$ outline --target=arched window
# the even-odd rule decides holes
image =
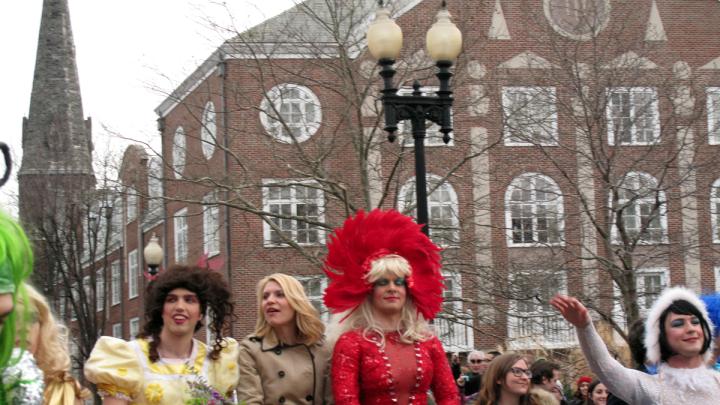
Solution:
[[[321,106],[318,98],[309,88],[294,84],[282,84],[272,88],[263,99],[261,106],[260,118],[262,124],[268,133],[278,140],[285,143],[302,142],[308,139],[318,131],[321,121]]]
[[[153,157],[149,159],[148,168],[148,186],[149,208],[150,212],[156,212],[162,208],[163,185],[162,178],[162,164],[159,157]]]
[[[711,189],[710,198],[711,219],[712,223],[712,227],[713,243],[720,243],[720,179],[717,179],[713,184]]]
[[[201,128],[201,134],[202,150],[206,159],[210,159],[214,153],[216,140],[216,132],[217,128],[216,121],[216,116],[214,104],[210,101],[208,101],[205,106],[202,117]]]
[[[459,242],[459,225],[458,204],[457,195],[451,184],[446,181],[442,183],[442,178],[434,175],[427,175],[428,206],[428,210],[430,237],[437,244],[443,246],[456,246]],[[416,196],[415,177],[405,183],[401,188],[399,196],[398,206],[401,212],[405,212],[411,209],[416,213]]]
[[[525,173],[515,178],[507,189],[505,197],[506,211],[506,223],[509,245],[548,244],[560,244],[563,240],[563,199],[559,187],[551,178],[537,173]]]
[[[172,154],[173,160],[173,167],[175,174],[176,178],[181,178],[185,167],[186,157],[186,139],[183,127],[178,127],[175,133],[173,140]]]
[[[641,172],[629,172],[622,180],[618,187],[618,205],[612,208],[611,218],[617,218],[614,214],[620,211],[626,235],[632,242],[636,240],[645,243],[664,243],[667,239],[667,211],[665,193],[659,189],[657,180],[649,174]],[[613,223],[613,233],[615,240],[619,242],[622,238],[617,223]]]

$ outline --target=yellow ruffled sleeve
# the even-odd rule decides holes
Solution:
[[[214,388],[225,395],[236,389],[239,380],[238,359],[239,348],[238,343],[234,338],[225,338],[226,345],[223,349],[218,360],[212,361],[209,369],[210,381]]]
[[[84,372],[87,379],[97,385],[98,391],[102,397],[109,396],[130,401],[138,397],[143,385],[143,374],[136,353],[128,342],[120,339],[104,336],[97,341],[84,368]]]

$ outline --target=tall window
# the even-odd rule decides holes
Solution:
[[[444,246],[455,246],[459,243],[460,237],[459,215],[457,194],[451,184],[447,181],[443,182],[439,176],[428,175],[427,178],[429,229],[431,239],[437,244]],[[412,178],[404,184],[400,190],[398,205],[402,212],[406,212],[412,209],[416,216],[416,179]]]
[[[204,243],[204,252],[208,254],[208,257],[219,254],[220,246],[219,208],[215,194],[216,193],[209,193],[203,197],[203,221]]]
[[[276,183],[272,181],[265,181],[263,192],[265,211],[271,213],[266,217],[273,225],[265,223],[265,245],[282,245],[288,240],[307,245],[320,244],[324,243],[324,234],[321,228],[313,223],[324,221],[324,199],[322,190],[317,189],[317,184],[308,182],[298,184]]]
[[[114,261],[111,265],[111,305],[116,305],[120,303],[121,297],[121,270],[119,261]]]
[[[710,87],[706,89],[707,99],[708,134],[709,144],[720,144],[720,87]]]
[[[473,349],[473,336],[472,325],[473,317],[471,313],[466,313],[463,308],[462,297],[462,281],[460,272],[448,271],[443,272],[445,288],[443,292],[443,301],[442,310],[438,315],[436,322],[436,328],[438,337],[442,342],[447,351],[469,351]]]
[[[716,266],[714,267],[715,287],[715,291],[719,293],[720,293],[720,266]]]
[[[635,278],[636,286],[637,302],[639,306],[641,316],[645,317],[647,313],[662,292],[667,287],[668,279],[668,269],[664,268],[641,268],[636,270]],[[624,327],[626,322],[625,311],[624,313],[620,291],[617,284],[613,284],[615,300],[613,308],[613,319],[620,325]]]
[[[426,131],[424,144],[427,146],[444,146],[443,135],[440,131],[440,126],[426,119]],[[408,120],[398,122],[398,132],[403,143],[403,145],[410,147],[414,146],[414,140],[412,132],[412,126]],[[422,96],[433,95],[440,89],[436,86],[425,86],[420,88]],[[397,90],[397,95],[409,95],[413,93],[414,89],[410,87],[403,87]],[[453,145],[453,139],[452,136],[448,145]]]
[[[111,225],[111,243],[119,243],[122,241],[122,237],[124,229],[123,218],[123,199],[119,196],[113,200],[113,207]]]
[[[261,111],[260,116],[261,122],[269,134],[279,141],[288,143],[305,141],[318,131],[321,121],[321,109],[319,99],[309,88],[294,84],[281,84],[271,89],[261,103]]]
[[[138,294],[139,271],[138,254],[137,250],[132,250],[128,255],[128,299],[136,298]]]
[[[316,275],[314,276],[297,276],[298,281],[302,284],[309,301],[315,308],[321,316],[321,318],[326,322],[329,318],[329,310],[325,307],[323,299],[323,293],[327,285],[327,278],[323,275]]]
[[[712,227],[713,243],[720,243],[720,179],[717,179],[713,184],[711,188],[710,201],[711,215]]]
[[[608,140],[609,144],[636,145],[643,145],[652,144],[658,141],[660,136],[660,129],[657,92],[654,88],[634,87],[620,87],[610,89],[608,93],[608,101],[606,114],[608,123]]]
[[[175,253],[175,259],[176,263],[181,263],[187,261],[188,249],[188,238],[187,215],[187,208],[183,208],[175,213],[174,218],[174,231]]]
[[[127,222],[129,223],[133,221],[137,218],[137,208],[138,202],[137,193],[130,187],[126,187],[127,211]]]
[[[176,178],[181,178],[185,168],[186,158],[186,139],[183,127],[178,127],[173,138],[172,152],[173,164],[172,166],[175,173]]]
[[[506,145],[556,145],[558,140],[558,133],[556,99],[556,91],[554,87],[503,87],[502,100],[504,123],[504,141]]]
[[[104,310],[105,295],[104,270],[105,269],[100,269],[96,271],[96,284],[95,288],[96,294],[96,307],[98,312]]]
[[[112,336],[116,338],[121,339],[123,338],[122,331],[122,324],[120,323],[116,323],[112,325]]]
[[[643,243],[663,243],[667,241],[667,212],[665,193],[658,189],[658,184],[654,177],[642,172],[629,172],[618,187],[619,200],[617,205],[612,212],[615,219],[614,213],[620,211],[623,223],[627,236],[633,240],[637,240]],[[621,238],[616,223],[613,230],[616,241],[620,242]]]
[[[526,173],[515,178],[507,189],[505,197],[506,205],[506,222],[509,244],[514,245],[541,244],[555,244],[562,243],[563,231],[563,200],[560,189],[551,178],[537,173]]]
[[[139,333],[140,325],[140,321],[139,317],[134,317],[129,320],[129,335],[130,339],[134,339],[137,335]]]
[[[205,106],[202,118],[201,134],[202,150],[204,155],[207,159],[211,158],[215,150],[216,134],[217,127],[216,122],[216,117],[214,104],[210,101],[208,101]]]
[[[557,293],[567,294],[567,280],[564,273],[555,271],[534,270],[513,272],[510,276],[510,316],[508,324],[508,335],[512,341],[511,345],[517,348],[539,345],[550,347],[565,346],[574,341],[574,332],[561,317],[547,302]]]
[[[156,157],[152,157],[149,161],[148,168],[148,193],[149,201],[148,203],[150,212],[155,212],[161,209],[162,205],[163,188],[162,179],[162,164],[160,158]]]

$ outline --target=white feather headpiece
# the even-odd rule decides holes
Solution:
[[[648,314],[645,326],[645,332],[644,343],[646,347],[646,359],[649,364],[659,364],[661,360],[661,352],[659,339],[660,335],[660,327],[659,323],[662,313],[675,301],[684,300],[695,306],[708,324],[711,334],[715,326],[710,319],[705,305],[693,291],[683,287],[673,287],[665,290],[653,305]],[[713,345],[711,340],[711,347],[703,354],[706,364],[712,356]],[[712,340],[712,335],[708,337]]]

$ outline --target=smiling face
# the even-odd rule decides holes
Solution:
[[[530,377],[527,375],[529,367],[525,360],[521,359],[514,363],[511,369],[506,374],[503,380],[496,381],[501,385],[501,396],[506,395],[519,396],[524,395],[528,392],[530,385]]]
[[[587,382],[582,382],[578,387],[579,390],[583,398],[586,398],[588,394],[589,383]]]
[[[397,315],[401,313],[407,299],[406,282],[406,278],[393,275],[387,275],[376,280],[373,284],[372,298],[371,302],[374,310],[381,314],[390,315]]]
[[[174,335],[179,336],[193,335],[195,331],[195,327],[202,318],[202,313],[200,301],[195,293],[184,288],[177,288],[170,291],[166,297],[164,302],[162,315],[163,323],[163,329]]]
[[[267,323],[273,328],[283,327],[294,323],[296,314],[295,311],[289,303],[281,286],[277,282],[270,280],[263,289],[261,307]]]
[[[671,349],[678,355],[686,357],[692,357],[700,355],[704,342],[703,330],[699,319],[693,315],[683,315],[669,312],[664,322],[664,326],[667,342]]]
[[[590,398],[594,404],[601,405],[606,405],[608,396],[608,392],[606,386],[600,383],[595,386],[593,390],[590,394]]]
[[[483,375],[487,369],[491,360],[488,357],[488,356],[478,352],[472,352],[468,357],[468,364],[472,372],[478,374]]]

